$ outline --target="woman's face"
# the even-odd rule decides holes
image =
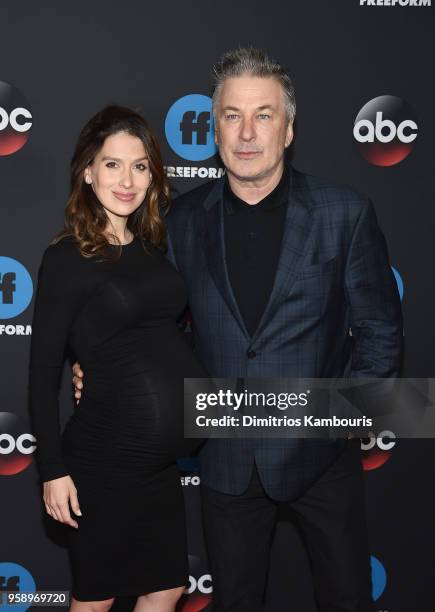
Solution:
[[[137,137],[124,132],[120,132],[106,138],[102,148],[95,157],[93,163],[84,170],[84,181],[91,185],[99,201],[106,211],[110,219],[114,217],[127,217],[137,209],[144,200],[151,178],[148,159],[142,141]]]

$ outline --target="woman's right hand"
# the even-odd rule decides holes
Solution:
[[[53,519],[71,526],[72,527],[78,528],[78,523],[71,517],[69,503],[74,514],[82,516],[79,505],[77,494],[77,490],[71,477],[68,475],[48,481],[43,483],[43,498],[47,512]]]
[[[75,362],[72,368],[73,375],[74,395],[77,401],[76,403],[78,404],[80,400],[81,396],[81,391],[83,388],[83,380],[84,374],[80,367],[80,364],[77,362]]]

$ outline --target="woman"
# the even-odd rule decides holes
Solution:
[[[206,376],[175,322],[187,303],[182,278],[164,257],[165,229],[160,215],[169,193],[157,142],[142,116],[127,108],[110,106],[95,115],[81,131],[72,162],[71,194],[66,210],[64,232],[45,252],[41,265],[34,313],[30,371],[30,403],[34,430],[38,441],[37,455],[46,510],[53,519],[69,525],[73,582],[71,611],[108,610],[117,595],[138,595],[135,611],[172,612],[188,580],[184,506],[176,459],[189,451],[183,439],[183,378]],[[58,396],[59,381],[67,345],[73,350],[87,376],[79,407],[59,435]]]

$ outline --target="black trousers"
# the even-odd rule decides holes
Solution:
[[[334,464],[297,500],[277,502],[268,497],[263,488],[255,465],[248,489],[240,496],[224,494],[202,485],[203,521],[210,568],[213,580],[213,612],[262,612],[272,538],[280,504],[286,504],[308,551],[317,605],[320,612],[372,612],[370,556],[366,520],[364,486],[359,439],[352,439]]]

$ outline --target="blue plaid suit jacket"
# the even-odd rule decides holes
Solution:
[[[194,343],[198,356],[212,377],[302,377],[392,377],[399,376],[403,339],[401,306],[396,282],[389,264],[386,244],[370,200],[347,187],[339,186],[290,168],[290,186],[287,212],[279,261],[270,299],[255,333],[250,337],[243,322],[229,280],[225,260],[223,212],[223,194],[224,178],[212,181],[176,199],[168,216],[169,256],[183,276],[187,285],[193,324]],[[248,486],[254,459],[266,492],[274,499],[283,500],[298,497],[322,474],[344,449],[347,440],[301,439],[209,439],[200,453],[200,471],[203,484],[225,493],[241,494]]]

